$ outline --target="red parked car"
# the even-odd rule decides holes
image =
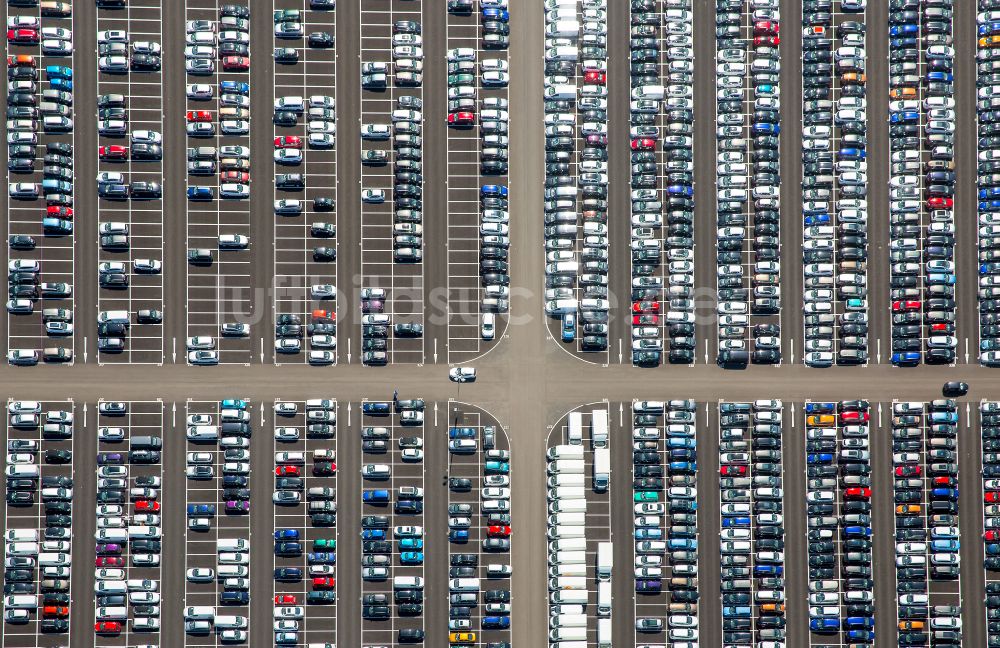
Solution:
[[[7,34],[8,42],[20,44],[39,44],[39,34],[37,30],[23,28],[21,29],[8,29]]]
[[[118,634],[121,632],[122,626],[120,622],[114,621],[107,621],[103,622],[96,622],[94,625],[95,633],[100,634]]]
[[[277,605],[297,605],[297,600],[295,596],[290,594],[280,594],[274,596],[274,603]]]
[[[281,466],[277,466],[275,469],[275,475],[281,477],[296,477],[300,476],[300,471],[298,466],[290,465],[285,465]]]
[[[953,207],[954,203],[953,199],[948,197],[939,197],[937,196],[929,198],[927,202],[930,209],[950,209]]]
[[[106,145],[99,147],[99,157],[104,160],[127,160],[128,156],[128,148],[120,145]]]
[[[895,312],[902,312],[919,310],[921,305],[920,301],[910,300],[908,301],[895,301],[892,305],[892,310]]]
[[[720,467],[720,475],[730,477],[741,476],[745,476],[748,467],[744,465],[725,465]]]
[[[1000,503],[1000,491],[989,491],[984,494],[984,502],[989,503]]]
[[[188,123],[199,122],[211,122],[213,118],[211,112],[200,110],[186,112],[186,118]]]
[[[656,326],[658,323],[658,315],[652,314],[643,314],[639,315],[633,315],[632,322],[633,326]]]
[[[72,207],[56,206],[47,206],[46,212],[47,216],[66,219],[72,219],[74,213]]]
[[[921,467],[918,465],[909,465],[896,467],[894,471],[896,477],[918,477],[921,473]]]
[[[156,501],[142,500],[137,500],[135,503],[135,512],[160,512],[160,503]]]
[[[606,85],[606,73],[602,71],[591,70],[584,73],[584,82],[589,84]]]
[[[511,528],[508,526],[494,525],[490,525],[487,530],[489,537],[508,537],[511,533]]]
[[[633,303],[632,308],[632,313],[658,313],[660,309],[660,305],[658,301],[642,300],[644,301],[638,301]]]
[[[298,149],[302,148],[302,142],[300,137],[291,135],[290,135],[275,137],[274,140],[274,145],[275,149],[280,149],[291,148]]]
[[[866,410],[865,412],[852,411],[841,412],[841,421],[845,423],[850,422],[867,422],[869,419],[869,414]]]
[[[997,541],[1000,537],[1000,531],[994,530],[988,530],[983,535],[983,539],[987,541]]]
[[[247,184],[250,180],[250,176],[249,172],[231,170],[220,173],[220,182],[231,182]]]
[[[448,115],[447,122],[450,125],[460,125],[473,124],[476,118],[475,113],[464,111],[459,112],[453,112]]]
[[[631,150],[651,150],[655,148],[655,140],[647,138],[642,138],[638,139],[631,139]]]
[[[945,487],[952,487],[957,486],[957,480],[952,476],[938,476],[933,479],[934,486]]]
[[[868,500],[871,498],[871,488],[853,487],[845,490],[844,495],[845,499],[850,499],[859,500],[857,499]]]
[[[753,26],[755,35],[776,35],[779,33],[780,29],[778,22],[774,21],[756,21]]]
[[[124,560],[122,557],[114,556],[99,556],[95,558],[95,567],[110,567],[115,568],[120,567],[124,567]]]
[[[65,618],[69,616],[69,608],[65,606],[43,606],[43,616],[47,618]]]
[[[321,590],[334,589],[335,587],[335,579],[332,577],[314,577],[312,580],[312,585],[313,589]]]
[[[222,66],[225,71],[248,71],[250,66],[250,61],[249,57],[239,56],[229,56],[222,58]]]
[[[775,35],[776,36],[758,36],[754,37],[753,41],[754,47],[765,46],[777,47],[780,43],[780,37]]]

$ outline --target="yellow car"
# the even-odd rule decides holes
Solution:
[[[920,514],[921,510],[921,506],[914,504],[900,504],[895,507],[895,513],[898,515],[915,515]]]
[[[978,41],[978,45],[981,47],[997,47],[1000,43],[1000,35],[982,36]]]
[[[900,621],[898,624],[898,629],[903,631],[914,630],[921,630],[925,627],[924,622],[920,621],[909,620],[905,621]]]
[[[812,415],[807,418],[807,425],[815,427],[829,427],[835,425],[835,416],[828,414],[821,414],[819,415]]]
[[[456,643],[475,642],[477,639],[476,633],[470,632],[452,632],[449,636],[450,643]]]

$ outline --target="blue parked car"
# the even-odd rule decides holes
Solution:
[[[303,576],[303,571],[299,568],[282,567],[274,569],[274,580],[282,582],[293,582],[301,580]]]
[[[854,525],[843,527],[843,534],[847,537],[870,537],[872,534],[872,530],[870,527]]]
[[[986,555],[995,556],[1000,555],[1000,543],[988,543],[985,547],[985,551]]]
[[[957,412],[952,412],[939,411],[935,412],[931,412],[929,416],[932,423],[950,423],[954,424],[959,422],[959,416]]]
[[[509,473],[509,462],[491,460],[486,462],[485,467],[486,474],[505,474]]]
[[[821,214],[807,215],[804,218],[804,225],[809,226],[827,224],[831,222],[830,214],[822,213]]]
[[[935,82],[952,83],[954,78],[952,73],[939,71],[932,71],[927,74],[927,80],[930,82]]]
[[[245,410],[248,405],[246,400],[240,399],[225,399],[220,402],[220,409],[234,409]]]
[[[669,463],[668,467],[668,471],[672,473],[676,472],[678,473],[693,474],[697,471],[697,466],[696,462],[680,461],[674,461]]]
[[[299,539],[299,530],[295,529],[281,529],[274,531],[274,541],[293,541]]]
[[[449,439],[472,439],[476,437],[476,432],[474,428],[468,427],[451,427],[449,430]]]
[[[845,626],[850,629],[855,629],[874,628],[874,620],[872,617],[858,616],[847,617],[845,621]]]
[[[274,554],[280,556],[298,556],[302,554],[303,550],[302,544],[298,542],[276,542],[274,546]]]
[[[950,539],[940,539],[938,540],[932,540],[929,547],[932,552],[939,552],[954,553],[959,551],[960,547],[960,543],[958,540]]]
[[[754,577],[766,577],[770,576],[779,577],[783,575],[783,566],[779,565],[764,564],[760,565],[755,565],[753,571]]]
[[[497,196],[505,198],[508,196],[508,188],[504,185],[494,185],[483,185],[481,188],[481,196]]]
[[[951,273],[929,273],[926,278],[926,283],[930,285],[954,285],[956,282],[956,276]]]
[[[69,80],[73,78],[73,74],[72,69],[66,66],[52,65],[46,66],[45,70],[46,78],[51,81],[52,79],[59,78]]]
[[[982,201],[978,203],[978,209],[981,211],[1000,211],[1000,200],[992,200],[990,201]]]
[[[663,540],[663,529],[656,527],[658,528],[640,528],[634,529],[634,540]]]
[[[829,453],[820,453],[816,454],[809,454],[807,457],[807,463],[812,464],[825,464],[832,463],[833,459],[833,455]]]
[[[724,517],[722,520],[722,528],[741,527],[749,527],[751,523],[750,517],[740,516],[738,517]]]
[[[404,538],[398,541],[398,548],[401,550],[421,550],[423,547],[423,540],[419,538]]]
[[[404,564],[422,564],[424,559],[424,554],[421,552],[407,551],[400,553],[400,561]]]
[[[874,640],[874,632],[871,630],[849,630],[846,634],[848,641],[870,643]]]
[[[772,84],[763,84],[756,86],[754,90],[757,95],[772,95],[777,93],[777,88]]]
[[[682,437],[667,437],[667,447],[674,448],[695,448],[696,444],[695,439]]]
[[[219,86],[220,90],[220,94],[233,93],[244,95],[249,94],[250,87],[248,83],[244,82],[238,82],[229,80],[225,80],[220,82]]]
[[[892,354],[891,359],[892,364],[898,366],[917,366],[920,361],[920,352],[906,352],[904,353],[896,353]]]
[[[696,539],[682,538],[676,538],[667,540],[667,551],[685,550],[696,551],[698,544]]]
[[[214,190],[210,187],[195,186],[187,188],[187,196],[190,201],[209,201],[214,199]]]
[[[689,197],[693,195],[693,187],[685,185],[679,185],[675,184],[667,187],[667,193],[671,195],[680,195]]]
[[[483,618],[481,624],[483,629],[506,629],[510,627],[510,618],[506,616],[488,616]]]
[[[448,538],[450,542],[455,543],[467,543],[469,540],[469,534],[468,530],[462,529],[453,529],[449,531]]]
[[[866,150],[864,149],[852,147],[847,147],[839,149],[838,156],[841,159],[858,160],[862,160],[866,159]]]
[[[751,608],[748,606],[727,606],[723,608],[723,618],[746,618],[751,616]]]
[[[371,415],[388,416],[391,412],[391,403],[387,402],[371,401],[363,403],[362,409],[364,414]]]
[[[896,38],[890,40],[891,47],[895,49],[909,48],[916,47],[917,43],[917,38],[907,37],[905,38]]]
[[[187,517],[214,516],[216,508],[214,504],[187,504]]]
[[[833,633],[839,631],[840,626],[840,622],[839,618],[812,618],[809,623],[810,631],[822,633]]]
[[[364,529],[361,534],[361,539],[364,541],[378,541],[385,540],[386,534],[385,529]]]
[[[363,493],[363,502],[373,504],[377,503],[381,504],[389,502],[389,494],[388,490],[382,489],[376,489],[374,490],[365,490]]]
[[[768,123],[755,123],[752,127],[752,133],[756,135],[780,135],[780,125]]]
[[[507,10],[496,8],[485,8],[482,10],[483,20],[497,20],[503,22],[509,22],[509,14]]]
[[[1000,32],[1000,22],[992,22],[990,23],[985,23],[978,26],[978,35],[982,36]]]
[[[835,410],[835,404],[831,402],[810,402],[806,404],[806,414],[829,413],[833,413]]]
[[[71,234],[73,231],[73,225],[72,221],[51,217],[43,217],[42,222],[43,230],[45,234]]]
[[[890,37],[913,35],[917,34],[919,30],[918,25],[914,24],[903,24],[899,25],[894,25],[890,27],[889,33]]]
[[[990,187],[978,190],[978,199],[983,200],[992,199],[1000,197],[1000,187]]]
[[[50,88],[56,90],[71,92],[73,91],[73,82],[71,79],[63,78],[54,78],[50,80]]]
[[[307,554],[307,560],[308,564],[327,564],[329,565],[336,564],[336,554],[332,552],[317,552]]]

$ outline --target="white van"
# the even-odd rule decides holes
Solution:
[[[38,604],[36,595],[12,595],[4,597],[4,607],[8,609],[36,609]]]
[[[549,463],[547,468],[549,473],[554,474],[575,474],[584,475],[585,463],[581,458],[580,460],[559,460]]]
[[[588,601],[588,591],[575,590],[564,590],[554,591],[550,593],[550,602],[553,604],[574,604],[585,605]]]
[[[188,441],[197,442],[205,442],[216,441],[219,436],[219,430],[218,426],[210,425],[199,425],[197,426],[188,426],[186,435]]]
[[[218,555],[218,564],[243,565],[249,565],[249,557],[248,553],[240,552],[220,552]]]
[[[587,508],[587,503],[586,499],[561,499],[549,503],[548,510],[550,514],[581,512],[586,512]]]
[[[119,323],[127,325],[129,324],[129,312],[124,310],[116,310],[112,311],[101,311],[97,318],[97,324],[110,323]]]
[[[102,580],[95,583],[95,595],[123,595],[127,593],[127,586],[125,581],[121,580]]]
[[[39,537],[39,532],[35,529],[10,529],[6,531],[5,538],[6,542],[37,542]]]
[[[10,542],[6,544],[6,557],[19,556],[37,556],[39,552],[39,546],[37,542]]]
[[[394,590],[398,590],[413,589],[422,590],[424,586],[424,580],[422,577],[414,576],[398,576],[393,578],[393,586]],[[463,580],[476,580],[474,579],[460,579]],[[477,590],[478,588],[478,579],[477,581]]]
[[[132,629],[136,632],[156,632],[160,630],[160,621],[158,617],[137,617],[132,620]]]
[[[643,99],[662,100],[665,95],[665,87],[662,85],[644,85],[632,88],[631,95],[632,99]]]
[[[14,478],[37,479],[40,473],[38,464],[17,464],[15,465],[10,465],[5,468],[5,476],[9,478]]]
[[[215,627],[218,629],[248,629],[248,621],[247,617],[232,615],[215,616]]]
[[[562,539],[551,541],[549,543],[549,552],[578,551],[586,551],[587,547],[586,539],[575,538],[571,539]]]
[[[572,486],[562,486],[548,489],[548,498],[551,502],[553,500],[576,499],[586,499],[586,491],[584,487]]]
[[[214,620],[215,616],[215,608],[212,606],[189,606],[184,609],[184,617],[186,621],[191,620]]]
[[[481,332],[481,336],[483,340],[493,340],[495,337],[495,329],[496,319],[494,313],[482,313]]]
[[[599,581],[611,581],[613,561],[613,544],[610,542],[602,542],[598,544],[597,561],[597,576]]]
[[[98,620],[124,620],[128,618],[128,608],[124,606],[114,606],[110,607],[98,607],[95,614]]]
[[[568,512],[566,513],[559,513],[548,516],[548,521],[549,526],[568,525],[586,525],[586,514],[582,512]]]
[[[597,608],[598,616],[605,617],[610,617],[612,608],[612,583],[609,581],[598,583],[598,589]]]
[[[40,553],[37,558],[39,567],[50,566],[68,566],[72,563],[71,555],[66,553]]]
[[[568,640],[577,641],[582,641],[587,639],[587,627],[561,627],[551,629],[549,633],[549,637],[551,641],[564,641]]]
[[[587,551],[558,551],[549,554],[549,563],[562,565],[563,564],[582,564],[587,562]]]
[[[216,570],[217,576],[220,579],[233,578],[245,578],[249,576],[249,571],[247,567],[242,565],[219,565]]]
[[[244,552],[249,551],[249,544],[247,540],[241,538],[235,539],[229,538],[231,539],[218,539],[216,542],[216,546],[217,552],[232,551]]]
[[[584,448],[580,445],[557,445],[547,450],[546,455],[547,459],[551,461],[563,459],[573,459],[582,460],[584,457]]]
[[[478,578],[458,578],[449,580],[449,589],[451,593],[472,592],[478,592],[480,589],[480,582]],[[394,588],[395,586],[395,579],[394,580]]]
[[[585,614],[574,615],[576,614],[566,614],[564,615],[555,615],[550,621],[550,626],[556,628],[564,627],[573,628],[585,628],[587,625],[588,616]]]
[[[582,525],[565,525],[547,528],[547,537],[550,539],[577,538],[586,537],[586,527]]]
[[[580,563],[574,563],[572,564],[559,564],[550,566],[548,570],[549,577],[553,578],[567,576],[587,576],[587,568],[586,564]]]
[[[547,484],[549,488],[568,487],[585,487],[585,476],[581,473],[579,474],[562,474],[550,476],[548,479]]]
[[[548,37],[567,37],[569,38],[578,36],[580,29],[580,23],[575,20],[558,20],[553,22],[549,22],[545,28],[545,35]],[[554,48],[558,50],[560,48]]]
[[[604,618],[606,619],[599,619],[597,627],[597,640],[598,638],[597,648],[611,648],[612,644],[612,624],[611,619]]]
[[[584,577],[558,577],[558,578],[549,578],[549,590],[587,590],[587,579]]]

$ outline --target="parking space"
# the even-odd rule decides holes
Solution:
[[[635,638],[636,645],[652,642],[698,641],[699,635],[698,598],[697,460],[696,449],[697,427],[695,401],[675,400],[666,403],[659,401],[633,401],[631,406],[633,422],[632,485],[634,550],[633,555]]]
[[[809,611],[809,646],[824,648],[874,643],[874,568],[872,560],[871,471],[869,448],[869,402],[860,400],[838,402],[805,402],[803,409],[803,420],[806,438],[807,489],[806,493]]]
[[[186,521],[185,530],[184,646],[213,646],[221,644],[244,644],[249,642],[250,564],[250,474],[249,451],[253,409],[241,398],[220,401],[188,401],[184,407],[186,429],[185,478]],[[272,624],[270,619],[257,621],[265,626]],[[276,634],[287,630],[275,628]]]
[[[987,366],[1000,366],[1000,302],[996,298],[1000,293],[997,289],[1000,270],[1000,216],[1000,109],[1000,87],[994,84],[996,80],[994,76],[1000,69],[1000,26],[994,19],[999,18],[1000,2],[990,1],[978,3],[976,56],[977,86],[976,106],[977,144],[977,186],[978,190],[977,237],[979,275],[978,299],[980,328],[978,338],[981,363]]]
[[[645,5],[630,4],[630,84],[632,89],[630,105],[631,233],[631,329],[633,365],[654,365],[666,358],[670,364],[693,364],[695,358],[694,311],[693,174],[693,15],[690,2],[663,2],[656,0]],[[662,304],[663,313],[647,312],[643,302]]]
[[[389,362],[415,364],[424,362],[424,277],[422,223],[423,46],[421,32],[423,3],[403,0],[372,0],[361,5],[360,26],[362,87],[360,92],[361,180],[361,288],[385,290],[385,298],[365,303],[364,313],[377,317],[362,317],[363,346],[361,356],[364,364],[383,365]],[[392,331],[392,335],[374,335],[369,325],[382,326],[384,322]]]
[[[509,293],[508,133],[508,89],[510,71],[506,40],[492,36],[502,36],[508,25],[507,2],[460,2],[449,2],[446,26],[448,61],[448,88],[460,91],[471,87],[472,96],[448,97],[447,162],[447,222],[448,360],[452,363],[469,361],[493,348],[506,329]]]
[[[592,363],[606,365],[610,357],[608,342],[610,307],[608,296],[609,253],[608,206],[607,0],[581,0],[577,3],[553,4],[545,13],[545,86],[544,90],[546,169],[544,188],[545,282],[545,309],[550,337],[562,343],[567,350]],[[654,304],[644,301],[652,313]]]
[[[26,596],[26,599],[5,599],[2,645],[22,648],[68,646],[71,640],[69,619],[72,539],[73,431],[75,408],[72,400],[38,402],[8,400],[5,428],[7,442],[5,526],[5,596]]]
[[[73,184],[75,177],[73,167],[73,25],[69,3],[48,4],[43,12],[39,4],[9,8],[6,48],[8,59],[7,105],[8,187],[7,219],[9,240],[7,343],[8,363],[28,367],[42,361],[62,364],[73,361],[74,269]]]
[[[163,4],[158,0],[140,0],[124,10],[99,7],[97,14],[98,53],[96,125],[99,136],[98,150],[85,153],[96,157],[98,196],[97,208],[98,272],[97,311],[125,311],[131,319],[131,326],[117,324],[100,328],[97,341],[99,363],[163,364],[162,313],[164,309],[163,278],[163,154],[161,145],[164,115],[161,62]],[[151,311],[161,314],[151,318]]]
[[[278,318],[292,316],[309,325],[324,323],[331,332],[275,331],[274,364],[301,363],[332,366],[337,360],[336,314],[337,296],[337,236],[336,51],[335,47],[336,17],[333,1],[318,3],[301,0],[274,0],[274,30],[274,123],[274,174],[302,174],[303,186],[274,183],[274,312]],[[301,25],[300,29],[285,28],[290,22]],[[315,310],[325,311],[313,318]]]
[[[163,402],[154,401],[98,402],[98,458],[96,515],[98,535],[107,532],[97,541],[104,545],[95,557],[95,623],[119,623],[119,631],[113,631],[114,625],[95,634],[94,647],[160,646],[162,592],[160,588],[162,569],[159,547],[163,498],[158,496],[162,492]],[[124,596],[115,592],[123,585],[128,593]],[[113,534],[126,534],[123,542]],[[111,544],[119,546],[117,551],[112,550]]]
[[[303,645],[327,642],[336,645],[337,553],[337,402],[329,398],[305,401],[275,401],[273,440],[274,462],[274,489],[272,498],[274,509],[274,620],[286,617],[297,622],[294,642]]]
[[[781,444],[782,430],[782,403],[778,401],[719,402],[720,501],[721,507],[720,542],[724,641],[727,645],[748,647],[762,641],[774,641],[783,646],[785,638],[785,611],[783,475]]]
[[[996,452],[1000,447],[1000,428],[996,424],[1000,421],[997,417],[1000,412],[1000,401],[982,401],[979,406],[979,422],[980,426],[982,479],[981,486],[984,504],[983,521],[983,548],[985,579],[985,600],[988,635],[987,645],[991,648],[1000,644],[1000,587],[1000,545],[997,541],[1000,534],[1000,496],[997,492],[1000,488],[1000,456]]]
[[[947,398],[929,402],[892,402],[892,416],[895,521],[896,542],[895,546],[898,630],[900,644],[925,645],[934,637],[934,644],[945,641],[961,643],[962,624],[961,613],[958,496],[958,416],[956,402]]]
[[[186,40],[185,56],[186,76],[187,189],[186,212],[186,323],[188,364],[249,364],[251,357],[248,319],[254,314],[250,286],[250,262],[253,238],[250,220],[250,66],[249,9],[247,5],[221,4],[215,0],[185,0]],[[302,183],[300,177],[281,178],[289,186]]]
[[[424,471],[424,402],[420,400],[386,402],[365,400],[362,405],[362,454],[360,460],[363,490],[361,494],[362,529],[361,594],[362,600],[361,641],[363,646],[391,646],[424,641]]]
[[[604,402],[582,406],[570,412],[551,429],[547,437],[546,464],[548,495],[547,537],[548,541],[549,640],[551,644],[582,640],[592,648],[611,643],[612,602],[611,597],[612,560],[609,436],[607,432],[608,404]],[[642,551],[662,554],[662,548],[643,545]]]
[[[487,646],[495,642],[510,642],[512,605],[511,580],[513,567],[511,556],[512,536],[510,502],[511,483],[509,442],[506,432],[493,417],[481,409],[463,403],[449,402],[449,440],[448,479],[463,480],[448,489],[449,545],[449,578],[475,578],[479,580],[480,592],[449,592],[449,633],[468,633],[468,639],[452,643]]]
[[[955,106],[952,69],[953,59],[951,9],[921,1],[912,5],[921,12],[896,10],[889,12],[890,113],[889,118],[890,152],[890,261],[893,365],[907,367],[921,364],[954,364],[956,357],[955,319],[954,206],[955,165],[954,156]]]
[[[814,368],[868,363],[867,238],[867,127],[865,14],[858,12],[859,2],[847,0],[803,10],[802,110],[803,114],[802,181],[803,229],[802,258],[803,267],[804,363]]]
[[[758,364],[781,364],[780,228],[779,155],[780,119],[779,52],[780,14],[777,1],[752,3],[738,0],[721,3],[716,14],[716,133],[717,263],[718,365],[737,368],[751,362]]]

